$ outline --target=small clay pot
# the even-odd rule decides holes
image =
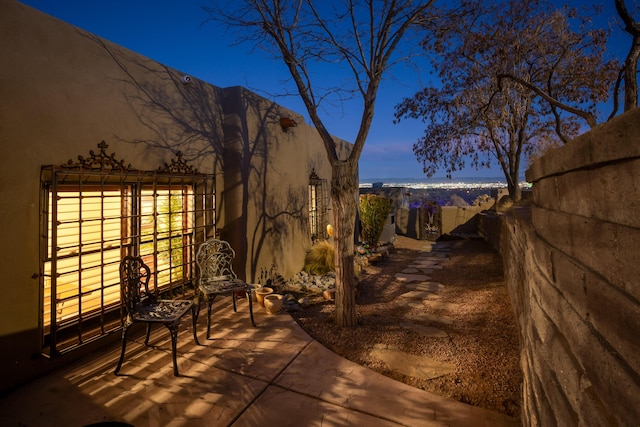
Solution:
[[[251,294],[252,300],[253,302],[257,302],[257,300],[256,291],[262,287],[262,285],[258,284],[250,284]]]
[[[280,312],[283,306],[283,296],[279,294],[272,293],[264,296],[264,306],[268,314],[276,314]]]
[[[323,292],[323,296],[326,300],[330,301],[335,300],[335,288],[330,288],[324,291]]]
[[[264,305],[264,298],[265,296],[273,293],[274,292],[273,288],[267,287],[262,287],[258,289],[256,289],[256,299],[259,305]]]

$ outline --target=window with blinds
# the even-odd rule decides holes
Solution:
[[[125,255],[141,256],[152,271],[150,291],[163,298],[182,297],[193,293],[195,270],[194,258],[198,242],[204,241],[207,233],[215,228],[215,197],[213,176],[196,172],[187,167],[179,157],[178,166],[158,171],[136,171],[104,154],[105,143],[101,153],[90,159],[57,167],[44,167],[42,171],[42,204],[41,321],[43,352],[51,356],[65,352],[121,328],[119,264]]]
[[[328,224],[328,205],[329,201],[326,180],[320,179],[313,169],[309,178],[308,194],[310,235],[313,243],[328,238],[326,227]]]

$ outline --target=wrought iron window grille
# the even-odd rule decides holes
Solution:
[[[181,152],[176,152],[176,158],[152,171],[137,170],[113,153],[107,154],[108,145],[103,141],[98,145],[99,151],[90,150],[88,157],[79,156],[60,166],[43,166],[41,172],[41,201],[40,322],[43,353],[53,357],[121,329],[120,314],[119,262],[127,255],[143,257],[152,269],[151,289],[160,298],[193,295],[196,275],[195,254],[199,243],[215,232],[215,179],[213,174],[201,174],[184,160]]]

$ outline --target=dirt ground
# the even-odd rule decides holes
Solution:
[[[439,262],[442,268],[431,271],[429,280],[444,285],[434,297],[441,303],[435,306],[403,303],[399,296],[407,290],[401,281],[395,280],[395,275],[404,269],[424,251],[425,242],[399,236],[389,256],[374,264],[370,264],[360,276],[357,299],[358,326],[353,328],[337,328],[334,319],[334,304],[330,302],[318,303],[291,315],[315,339],[330,349],[348,359],[382,374],[415,387],[473,405],[516,417],[520,415],[520,392],[522,376],[519,366],[519,348],[517,327],[504,281],[500,256],[481,240],[459,240],[442,243],[452,248],[448,256]],[[455,365],[455,372],[428,380],[408,376],[390,371],[385,363],[370,355],[374,345],[386,344],[413,355],[429,357],[434,360]],[[452,320],[449,324],[437,324],[439,329],[446,331],[448,338],[430,338],[400,326],[402,320],[420,314],[445,317]]]

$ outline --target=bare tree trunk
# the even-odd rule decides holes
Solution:
[[[624,69],[625,93],[624,100],[625,98],[624,112],[637,108],[638,89],[636,77],[637,71],[638,58],[640,57],[640,35],[634,34],[632,46],[625,61]]]
[[[640,23],[636,22],[628,11],[625,4],[624,0],[615,0],[616,9],[624,24],[624,30],[632,36],[632,43],[624,64],[625,102],[624,112],[629,111],[637,107],[638,88],[636,79],[637,73],[638,60],[640,56]]]
[[[335,305],[336,325],[342,327],[357,326],[357,317],[355,299],[356,285],[354,263],[354,231],[357,205],[356,198],[358,189],[356,183],[356,168],[352,162],[334,161],[333,166],[332,183],[331,188],[335,236],[334,234],[335,254],[336,284]]]
[[[509,194],[514,202],[514,203],[520,201],[522,196],[519,180],[517,174],[511,174],[507,181],[507,185]]]

